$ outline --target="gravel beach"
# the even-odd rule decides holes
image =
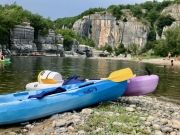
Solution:
[[[95,106],[83,109],[79,111],[68,112],[60,114],[56,114],[48,118],[43,119],[25,123],[23,123],[19,126],[15,126],[1,127],[0,131],[0,135],[72,135],[101,134],[99,135],[108,134],[112,134],[125,135],[129,134],[136,135],[180,135],[180,104],[171,103],[166,101],[159,100],[155,97],[143,96],[139,96],[137,97],[124,97],[120,98],[116,101],[112,101],[99,104]]]

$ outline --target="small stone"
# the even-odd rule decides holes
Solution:
[[[164,135],[161,131],[157,130],[156,130],[154,134],[155,135]]]
[[[55,127],[62,127],[66,125],[66,121],[64,120],[59,121],[55,122],[56,123],[52,126]]]
[[[176,132],[171,132],[170,135],[176,135]]]
[[[146,126],[151,126],[151,122],[148,121],[146,122],[145,123]]]
[[[153,124],[152,127],[156,130],[160,130],[160,125],[156,124]]]
[[[161,127],[161,131],[164,133],[169,133],[173,131],[173,129],[169,127]]]
[[[147,119],[144,117],[140,117],[140,121],[141,120],[145,121]]]
[[[112,124],[115,126],[122,126],[123,124],[119,122],[113,122]]]
[[[160,121],[162,125],[164,125],[168,124],[168,120],[166,119],[161,119]]]
[[[95,131],[96,133],[104,131],[103,130],[103,128],[97,128]]]
[[[170,122],[172,122],[172,127],[178,129],[180,129],[180,120],[176,120],[174,119]]]
[[[84,130],[80,130],[79,132],[78,130],[78,135],[85,135],[86,132]]]
[[[16,135],[16,133],[14,132],[10,132],[6,133],[6,135]]]
[[[73,131],[76,129],[74,127],[70,126],[68,127],[68,131],[74,132]]]
[[[30,129],[34,128],[33,127],[33,125],[29,124],[25,126],[25,128]]]
[[[151,122],[152,120],[153,122],[154,118],[153,116],[149,116],[147,119],[147,121]]]
[[[23,129],[24,134],[25,132],[29,132],[28,131],[27,129]]]
[[[52,123],[52,127],[55,128],[56,127],[56,123],[55,119]]]
[[[104,112],[104,115],[112,117],[113,115],[114,117],[114,112]]]
[[[52,120],[56,120],[60,117],[59,116],[58,114],[54,115],[49,119]]]
[[[134,112],[135,110],[135,109],[130,107],[126,107],[126,111],[130,112]]]
[[[81,112],[82,114],[89,115],[93,113],[93,110],[91,109],[83,109]]]
[[[37,135],[37,133],[32,132],[27,135]]]
[[[128,107],[135,108],[136,108],[136,105],[134,104],[133,104]]]

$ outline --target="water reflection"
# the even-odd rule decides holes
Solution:
[[[166,66],[161,66],[157,65],[126,61],[114,60],[109,60],[87,59],[70,58],[50,57],[12,57],[12,63],[8,65],[0,65],[0,93],[7,93],[16,91],[23,90],[26,84],[33,81],[37,81],[37,76],[40,71],[45,69],[52,70],[58,72],[62,74],[64,78],[74,74],[82,76],[88,78],[95,78],[108,77],[109,73],[115,70],[128,67],[132,68],[132,69],[136,75],[142,75],[147,74],[147,67],[151,72],[160,76],[160,82],[157,89],[152,95],[166,97],[180,101],[180,89],[179,91],[180,85],[180,68],[176,67]]]

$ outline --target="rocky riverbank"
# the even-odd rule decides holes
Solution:
[[[131,134],[136,135],[134,134],[143,135],[180,135],[180,105],[159,100],[158,101],[155,97],[142,96],[138,97],[123,97],[116,101],[110,102],[106,102],[93,107],[87,108],[80,111],[76,111],[59,114],[50,117],[42,120],[38,120],[30,123],[24,123],[24,125],[12,127],[1,127],[0,132],[1,135],[62,135],[75,135],[98,134],[117,134],[122,135]]]

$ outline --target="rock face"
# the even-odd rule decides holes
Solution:
[[[96,46],[100,48],[103,47],[107,44],[113,47],[115,47],[122,43],[126,46],[130,45],[131,44],[137,44],[141,46],[144,46],[147,40],[148,27],[131,15],[129,11],[127,9],[126,13],[128,14],[126,17],[126,22],[121,21],[123,20],[116,20],[116,18],[109,13],[96,13],[92,15],[86,16],[85,16],[74,23],[73,27],[74,31],[82,36],[85,36],[92,39],[98,46]]]
[[[164,9],[161,14],[164,15],[168,15],[172,16],[175,20],[175,22],[173,22],[171,26],[167,26],[163,28],[163,30],[162,37],[160,38],[165,38],[164,34],[166,33],[164,32],[171,28],[176,28],[174,27],[180,26],[180,4],[174,4],[172,5],[171,5]]]
[[[54,44],[58,43],[62,43],[63,39],[62,35],[58,34],[57,36],[53,30],[49,30],[48,34],[44,36],[39,35],[38,41],[38,45],[35,45],[34,40],[34,28],[30,26],[30,23],[25,22],[21,25],[16,25],[14,29],[11,30],[11,37],[10,35],[11,41],[11,50],[13,54],[20,53],[28,53],[32,51],[51,51],[62,50],[62,48]],[[60,46],[62,46],[61,44]]]
[[[165,8],[162,12],[162,14],[169,15],[171,15],[176,21],[180,21],[180,4],[175,4],[171,5]]]
[[[30,26],[30,24],[26,22],[25,22],[21,25],[16,25],[14,29],[12,30],[11,31],[10,40],[11,38],[11,50],[16,51],[14,50],[18,51],[31,50],[36,50],[36,47],[34,43],[33,44],[34,38],[34,28]]]
[[[39,39],[38,40],[40,44],[38,49],[37,47],[38,50],[49,51],[55,51],[60,48],[55,44],[61,42],[63,39],[62,35],[58,34],[57,36],[54,31],[55,30],[51,30],[51,28],[46,36],[39,35]]]

